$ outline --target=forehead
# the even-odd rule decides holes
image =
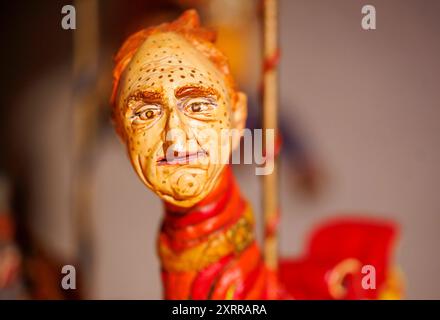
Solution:
[[[126,72],[124,73],[121,85],[121,98],[126,98],[136,91],[175,91],[183,86],[192,85],[213,88],[225,97],[227,92],[222,74],[218,70],[214,64],[190,43],[186,39],[175,33],[170,32],[150,35],[136,53],[127,67]]]

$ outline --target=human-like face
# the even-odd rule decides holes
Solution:
[[[236,122],[238,113],[234,113],[229,90],[223,76],[213,63],[184,38],[175,33],[169,32],[151,35],[141,46],[127,67],[121,79],[117,101],[117,120],[123,133],[131,161],[137,173],[146,185],[166,201],[182,207],[190,207],[204,198],[215,185],[224,165],[224,159],[229,157],[231,149],[229,141],[220,139],[223,129],[238,128],[244,124],[244,120]],[[226,141],[228,145],[221,144]]]

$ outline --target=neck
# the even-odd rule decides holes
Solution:
[[[189,208],[184,208],[173,205],[169,203],[164,202],[165,212],[165,216],[162,229],[169,237],[178,241],[177,246],[184,246],[199,238],[205,237],[216,230],[233,221],[237,216],[243,212],[246,203],[239,193],[237,185],[233,176],[231,168],[227,165],[221,174],[219,181],[212,191],[201,201],[195,205]],[[188,235],[184,230],[190,231]],[[233,206],[230,205],[233,200]]]
[[[191,208],[183,208],[165,203],[165,215],[159,237],[158,248],[162,269],[163,280],[166,298],[185,299],[189,298],[200,299],[212,298],[223,299],[232,282],[244,281],[245,274],[260,268],[261,261],[259,252],[254,240],[254,224],[253,215],[249,205],[242,197],[233,176],[231,168],[227,166],[222,173],[218,183],[206,198]],[[241,270],[241,274],[236,272],[240,279],[232,279],[235,277],[227,277],[223,281],[219,280],[227,267],[233,265]],[[238,291],[243,292],[245,285]],[[214,282],[217,283],[214,290]]]

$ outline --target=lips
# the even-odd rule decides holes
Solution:
[[[156,161],[158,166],[167,165],[177,165],[188,164],[195,161],[199,158],[208,156],[207,152],[203,150],[196,152],[185,153],[184,155],[180,154],[179,156],[166,157],[162,157],[160,158]]]

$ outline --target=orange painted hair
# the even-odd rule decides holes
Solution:
[[[150,35],[162,32],[175,32],[182,36],[192,44],[197,49],[205,55],[224,75],[231,92],[231,98],[234,104],[236,99],[235,92],[235,86],[233,78],[231,74],[227,58],[221,51],[214,46],[216,35],[214,31],[201,27],[199,16],[195,10],[186,10],[179,18],[172,22],[150,27],[139,31],[129,36],[117,53],[115,57],[115,66],[113,70],[113,87],[111,97],[111,105],[115,106],[117,92],[121,76],[127,66],[141,45]]]

